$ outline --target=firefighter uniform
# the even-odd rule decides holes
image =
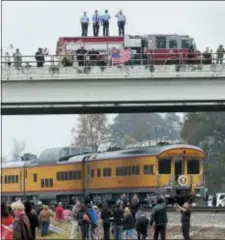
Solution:
[[[82,33],[80,34],[83,36],[87,36],[88,34],[89,17],[87,15],[85,11],[83,16],[82,16],[80,20]]]
[[[103,15],[102,15],[101,19],[103,27],[103,36],[109,36],[109,21],[111,17],[110,16],[108,13],[107,9]]]
[[[117,15],[116,13],[116,16],[118,24],[118,35],[120,36],[124,36],[125,32],[126,17],[125,16],[122,12],[121,10]]]
[[[101,16],[99,15],[97,9],[92,17],[93,29],[93,36],[97,36],[99,35],[99,31],[101,19]]]

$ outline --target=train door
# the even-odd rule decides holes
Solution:
[[[175,157],[174,158],[174,170],[175,180],[177,181],[179,177],[180,176],[185,174],[185,167],[184,160],[183,156],[177,156]]]

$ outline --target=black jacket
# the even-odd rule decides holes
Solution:
[[[131,215],[133,214],[127,214],[129,215],[124,216],[124,230],[136,229],[135,228],[135,220],[133,216]]]
[[[167,207],[166,203],[159,203],[155,205],[152,210],[151,219],[150,225],[152,225],[155,221],[155,225],[158,226],[166,225],[168,221],[167,214],[167,212],[166,207]]]
[[[34,240],[36,239],[36,229],[39,225],[38,218],[36,214],[34,213],[28,213],[26,214],[28,218],[30,223],[31,233]]]
[[[119,207],[115,207],[113,212],[114,224],[118,226],[121,225],[123,225],[123,209]]]

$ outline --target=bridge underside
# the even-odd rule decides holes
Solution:
[[[162,78],[118,79],[81,79],[35,80],[27,81],[19,80],[2,81],[2,115],[31,114],[61,114],[102,113],[115,113],[138,112],[178,112],[201,111],[225,111],[225,81],[224,77],[205,78],[190,78],[176,79]]]
[[[181,102],[183,101],[159,102],[120,102],[116,103],[112,102],[101,103],[93,102],[87,103],[76,102],[78,103],[69,102],[59,103],[61,102],[47,103],[19,103],[15,104],[7,103],[2,104],[2,115],[35,115],[58,114],[81,114],[104,113],[124,113],[157,112],[189,112],[212,111],[225,111],[225,101],[215,101],[207,100],[205,101],[189,101]]]

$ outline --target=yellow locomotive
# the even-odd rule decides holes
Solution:
[[[7,162],[3,164],[1,180],[2,186],[2,196],[7,198],[22,197],[36,198],[44,201],[51,200],[52,203],[56,201],[71,202],[76,196],[83,196],[91,194],[94,199],[114,201],[122,193],[126,193],[130,196],[137,193],[141,199],[159,194],[163,194],[170,200],[179,193],[187,192],[197,193],[203,186],[203,161],[206,153],[201,149],[194,146],[183,144],[172,145],[168,144],[142,148],[138,148],[107,152],[99,153],[91,153],[89,148],[83,148],[69,147],[44,150],[37,159],[32,155],[15,162]]]

